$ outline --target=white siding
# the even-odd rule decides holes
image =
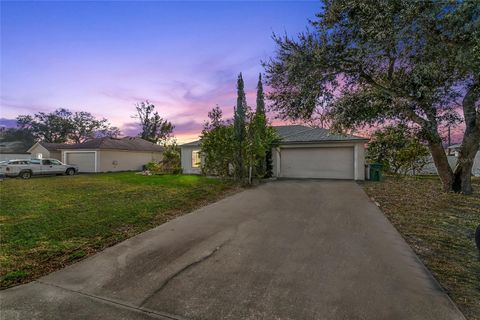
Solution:
[[[36,143],[31,149],[30,147],[31,158],[51,158],[50,151],[38,143]],[[61,159],[57,159],[61,161],[63,160]]]
[[[181,163],[182,169],[184,174],[201,174],[201,168],[199,167],[193,167],[192,164],[192,153],[195,151],[200,151],[200,147],[196,146],[182,146],[181,149]]]
[[[474,157],[474,162],[472,170],[472,174],[475,176],[480,176],[480,151],[478,152],[477,153],[475,159]]]
[[[114,150],[98,150],[98,172],[105,172],[128,171],[141,171],[144,165],[148,164],[150,162],[158,162],[162,160],[163,154],[162,152],[134,151]]]

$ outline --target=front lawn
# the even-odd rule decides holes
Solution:
[[[29,180],[7,179],[0,183],[0,223],[1,241],[0,245],[1,283],[2,288],[30,281],[146,230],[161,224],[178,215],[189,212],[198,207],[218,199],[235,188],[232,184],[218,179],[199,176],[178,175],[144,176],[133,173],[110,173],[106,174],[35,178]]]
[[[467,196],[452,193],[448,194],[441,192],[439,179],[435,177],[422,177],[410,178],[388,178],[382,182],[366,182],[365,187],[366,192],[380,204],[382,210],[441,284],[468,319],[480,319],[480,263],[479,256],[474,243],[474,233],[476,228],[480,223],[480,179],[475,178],[473,184],[475,191],[473,195]]]

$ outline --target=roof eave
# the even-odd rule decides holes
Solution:
[[[60,151],[69,151],[73,150],[78,151],[123,151],[142,152],[163,152],[164,150],[165,149],[155,150],[136,150],[128,149],[108,148],[63,148],[61,149],[57,149]]]
[[[344,140],[346,139],[338,140],[325,140],[305,141],[281,141],[280,140],[279,145],[298,144],[313,144],[332,143],[354,143],[367,142],[371,139],[366,138],[362,139],[358,138],[360,139],[354,139]]]

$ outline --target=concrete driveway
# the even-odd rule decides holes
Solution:
[[[239,193],[139,235],[78,263],[28,284],[1,292],[2,319],[370,319],[465,319],[430,275],[398,233],[356,183],[349,181],[295,181],[285,180],[273,182]]]

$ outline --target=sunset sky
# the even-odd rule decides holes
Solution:
[[[317,1],[293,2],[268,1],[260,2],[243,1],[181,2],[1,2],[1,76],[0,125],[12,126],[17,115],[53,110],[62,107],[77,111],[89,111],[99,117],[108,118],[112,124],[120,127],[124,135],[135,135],[138,131],[132,118],[135,103],[147,99],[154,103],[161,115],[176,124],[175,134],[180,142],[192,141],[200,132],[208,110],[218,104],[227,116],[232,115],[236,97],[235,86],[237,74],[243,71],[249,104],[254,105],[256,80],[262,70],[261,61],[273,55],[274,45],[271,36],[273,32],[293,35],[305,29],[308,19],[313,18],[320,5]]]

